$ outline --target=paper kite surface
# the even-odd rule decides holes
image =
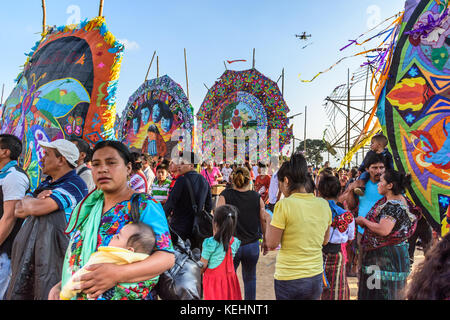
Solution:
[[[192,137],[194,124],[193,117],[193,110],[181,86],[166,75],[161,77],[144,82],[140,87],[129,99],[128,103],[123,112],[119,126],[119,139],[123,142],[133,151],[141,153],[146,153],[153,157],[163,157],[172,158],[172,152],[181,140],[172,141],[172,137],[178,129],[183,130]]]
[[[32,50],[22,72],[16,80],[17,84],[4,104],[1,120],[1,132],[15,135],[22,140],[24,153],[20,162],[30,178],[32,190],[37,186],[41,177],[41,161],[44,151],[37,142],[77,137],[83,138],[92,145],[101,140],[114,138],[115,102],[115,92],[119,73],[123,47],[107,29],[103,18],[99,17],[76,25],[59,27],[48,31]]]
[[[397,168],[411,174],[412,184],[409,193],[416,204],[421,206],[428,221],[433,228],[443,234],[448,232],[446,217],[449,211],[450,195],[450,62],[449,58],[450,46],[450,18],[447,4],[442,1],[414,1],[407,1],[401,32],[396,46],[388,79],[379,99],[377,114],[384,131],[388,138]]]
[[[256,131],[261,130],[266,132],[266,139],[262,142],[267,144],[267,151],[269,155],[272,149],[271,142],[271,132],[274,128],[279,130],[279,151],[289,142],[292,136],[292,127],[289,127],[289,121],[287,117],[289,109],[285,102],[277,84],[259,72],[255,69],[236,71],[227,70],[219,79],[209,91],[202,104],[196,118],[201,121],[202,131],[205,132],[210,129],[217,129],[222,132],[224,140],[224,149],[226,145],[225,138],[227,130],[247,130],[252,129]],[[249,145],[244,152],[253,156],[258,152],[255,145]],[[206,146],[207,142],[201,143],[202,151]],[[261,141],[257,141],[261,146]]]

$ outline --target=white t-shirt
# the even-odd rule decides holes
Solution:
[[[277,177],[278,169],[271,177],[268,194],[269,194],[269,202],[270,204],[274,204],[277,202],[278,190],[279,192],[278,185],[278,181]]]
[[[147,167],[147,168],[143,170],[143,172],[147,180],[148,187],[149,185],[150,187],[153,183],[156,177],[153,171],[150,167]]]
[[[230,166],[229,168],[225,167],[223,168],[222,169],[222,173],[224,181],[229,182],[230,182],[229,180],[230,176],[233,171],[233,170]]]
[[[89,193],[95,189],[96,187],[95,183],[94,183],[92,174],[92,170],[88,168],[87,171],[85,168],[84,170],[82,169],[88,166],[85,164],[82,165],[76,168],[76,172],[83,180],[86,183],[88,190]],[[82,170],[84,171],[82,171],[80,175],[80,172]]]
[[[254,179],[257,179],[255,178],[259,175],[258,172],[258,166],[253,166],[252,171],[253,169]]]
[[[26,193],[29,188],[29,182],[28,178],[24,172],[18,171],[15,167],[11,167],[5,172],[0,174],[0,185],[2,189],[3,195],[3,201],[19,200],[23,199]]]

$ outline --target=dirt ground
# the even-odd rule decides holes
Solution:
[[[261,253],[257,266],[257,272],[256,279],[257,277],[256,292],[256,300],[275,300],[274,285],[274,280],[273,276],[275,271],[275,266],[276,258],[278,251],[271,251],[264,257]],[[357,296],[357,277],[350,277],[348,278],[350,290],[351,300],[356,300]],[[424,259],[423,252],[420,250],[416,249],[415,255],[415,259],[414,263],[413,268]],[[242,279],[242,275],[241,266],[239,266],[237,272],[241,288],[242,296],[244,298],[244,288]]]

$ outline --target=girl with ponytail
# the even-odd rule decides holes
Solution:
[[[238,214],[237,208],[231,205],[224,205],[217,208],[214,213],[213,224],[213,236],[204,240],[202,247],[201,261],[203,264],[202,273],[203,271],[203,290],[204,300],[242,300],[240,287],[233,263],[233,258],[237,251],[240,245],[240,240],[233,237],[235,231]]]
[[[272,221],[268,224],[266,234],[266,249],[274,249],[281,244],[276,263],[274,287],[276,300],[318,300],[321,296],[323,284],[323,263],[322,246],[328,243],[330,226],[332,222],[332,214],[327,201],[314,195],[314,184],[311,176],[308,172],[307,162],[302,154],[294,154],[288,162],[283,163],[277,174],[279,182],[279,187],[285,198],[276,203]]]

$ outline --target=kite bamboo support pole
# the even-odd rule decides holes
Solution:
[[[45,0],[42,0],[42,4],[43,16],[43,29],[42,33],[45,34],[46,30],[46,4]]]
[[[306,143],[307,127],[307,106],[305,106],[305,112],[304,129],[304,152],[306,152]]]
[[[1,106],[3,104],[3,100],[4,92],[5,84],[3,84],[2,89],[1,99],[0,104]]]
[[[155,50],[152,57],[147,73],[145,79],[145,81],[147,81],[150,70],[156,53],[156,50]]]
[[[159,78],[159,56],[157,56],[157,78]]]
[[[102,17],[103,15],[104,0],[100,0],[99,11],[99,16]]]
[[[187,93],[187,97],[189,101],[189,87],[188,76],[187,61],[186,54],[186,50],[184,47],[184,52],[185,68],[186,79]]]
[[[252,68],[255,69],[255,48],[253,48],[253,63]]]

